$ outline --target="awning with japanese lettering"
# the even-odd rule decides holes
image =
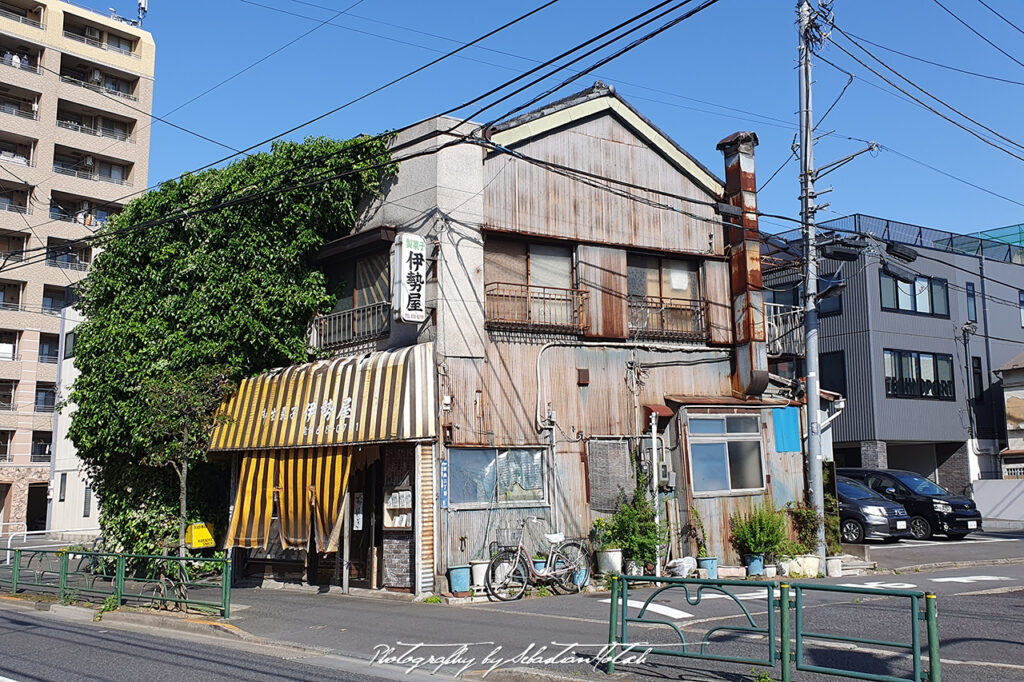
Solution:
[[[431,342],[392,351],[378,352],[282,368],[243,381],[237,393],[223,404],[220,411],[223,419],[214,429],[210,451],[250,451],[428,439],[436,436],[435,378]]]

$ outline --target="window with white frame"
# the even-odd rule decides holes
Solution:
[[[533,448],[482,449],[472,448],[453,448],[448,450],[450,503],[454,506],[481,506],[493,503],[541,504],[546,502],[545,485],[545,450]]]
[[[694,493],[700,495],[762,490],[765,486],[763,446],[761,434],[760,416],[754,415],[693,415],[688,421],[690,456],[690,472]]]

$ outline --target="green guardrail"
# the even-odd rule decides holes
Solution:
[[[55,550],[14,549],[11,564],[0,564],[0,587],[8,587],[11,593],[32,591],[55,595],[59,599],[81,595],[116,598],[118,606],[129,602],[152,605],[162,609],[175,606],[183,609],[212,610],[226,618],[230,617],[231,560],[218,558],[106,553],[65,549]]]
[[[769,668],[780,667],[782,682],[791,682],[793,670],[881,682],[941,682],[941,674],[936,599],[934,594],[904,590],[881,589],[771,581],[710,580],[663,577],[611,575],[611,598],[606,672],[614,673],[617,653],[637,652],[674,657],[741,663]],[[890,641],[840,634],[813,632],[806,629],[803,614],[805,592],[836,593],[903,598],[909,601],[910,642]],[[913,677],[899,677],[814,665],[805,661],[807,640],[820,640],[850,644],[880,646],[907,652],[912,661]],[[673,622],[648,616],[650,606],[658,596],[673,590],[682,591],[687,605],[698,606],[707,593],[732,599],[741,612],[736,615],[746,621],[744,625],[724,625],[710,628],[698,642],[687,641],[686,634]],[[733,656],[709,652],[713,635],[727,632],[764,636],[767,649],[762,657]],[[678,637],[678,643],[660,645],[629,640],[630,624],[666,627]],[[748,608],[732,590],[739,588],[765,588],[765,626],[759,626]],[[654,590],[638,605],[629,601],[630,583],[654,584]],[[928,669],[922,665],[921,620],[927,624]],[[635,617],[629,615],[629,606],[640,609]]]

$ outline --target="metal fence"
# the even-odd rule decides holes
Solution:
[[[11,593],[30,592],[54,595],[60,600],[88,597],[107,599],[113,596],[118,606],[129,603],[165,608],[197,609],[218,612],[225,618],[230,617],[231,560],[222,558],[184,557],[131,554],[115,554],[67,548],[57,549],[13,549],[13,559],[0,567],[0,587],[7,587]]]
[[[706,302],[701,300],[651,296],[630,295],[628,299],[630,334],[636,337],[701,340],[708,337]]]
[[[560,330],[572,333],[580,333],[588,328],[587,307],[587,292],[583,290],[513,283],[493,282],[485,284],[485,318],[487,327],[498,328]]]
[[[608,648],[606,654],[608,674],[615,673],[617,656],[627,652],[745,664],[773,669],[778,666],[782,682],[791,682],[793,670],[881,682],[941,682],[941,672],[936,599],[934,594],[912,591],[795,583],[789,584],[776,581],[710,580],[617,575],[611,577],[611,589]],[[889,641],[831,632],[816,632],[808,629],[804,617],[804,597],[807,592],[857,595],[865,597],[891,597],[907,600],[910,641]],[[822,641],[854,646],[864,645],[885,647],[908,653],[913,671],[910,677],[871,673],[835,667],[816,665],[805,660],[809,641]],[[699,605],[703,598],[730,598],[739,609],[740,625],[716,625],[707,630],[699,641],[687,641],[686,633],[674,622],[650,616],[660,610],[655,603],[669,591],[682,592],[689,606]],[[711,652],[712,638],[723,633],[762,639],[765,647],[760,655],[731,655]],[[678,642],[654,643],[630,639],[630,624],[646,627],[660,626],[675,634]],[[764,624],[760,625],[742,600],[750,600],[751,594],[738,595],[732,591],[737,587],[765,589],[763,608]],[[629,599],[630,583],[651,583],[655,586],[643,601]],[[927,668],[922,661],[922,620],[926,623],[924,636],[927,652]],[[634,617],[629,615],[629,608],[640,609]]]
[[[387,334],[390,328],[390,316],[391,308],[389,302],[382,302],[322,316],[314,319],[310,329],[310,342],[313,347],[325,350],[333,350],[356,342],[375,339]]]

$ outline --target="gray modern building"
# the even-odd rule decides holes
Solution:
[[[965,491],[975,479],[1000,477],[999,452],[1006,444],[1005,409],[997,370],[1024,349],[1024,247],[857,214],[822,223],[823,243],[843,241],[861,246],[848,255],[856,260],[823,259],[819,265],[820,289],[837,282],[845,284],[838,295],[820,299],[821,387],[844,394],[847,407],[833,423],[836,465],[902,468],[922,473],[955,492]],[[766,265],[766,301],[794,305],[800,302],[799,240],[796,232],[778,236],[781,249],[772,265]],[[801,358],[775,355],[774,371],[791,377],[804,376]]]

